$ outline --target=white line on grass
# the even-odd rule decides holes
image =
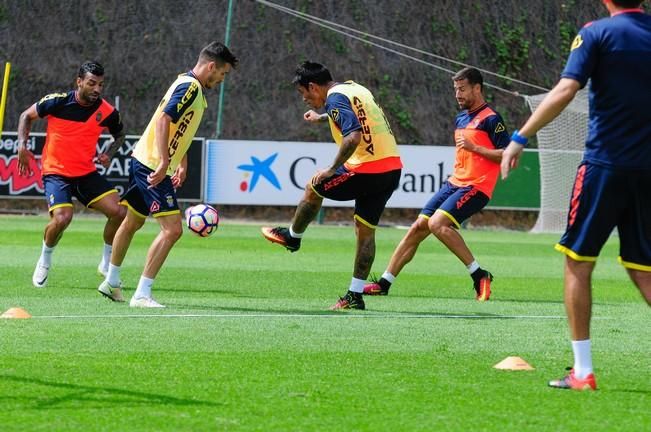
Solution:
[[[237,318],[322,318],[331,319],[335,318],[384,319],[484,319],[490,320],[507,319],[542,320],[553,320],[566,319],[566,316],[524,315],[456,315],[434,314],[380,314],[376,313],[370,314],[349,314],[345,313],[327,314],[226,314],[129,314],[95,315],[53,315],[33,316],[34,319],[93,319],[136,318],[216,318],[220,319]]]

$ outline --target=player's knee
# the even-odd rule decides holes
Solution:
[[[144,226],[146,218],[137,216],[132,213],[127,213],[123,222],[120,226],[120,230],[124,230],[131,233],[134,233]]]
[[[449,230],[453,229],[450,221],[443,217],[433,217],[429,219],[428,224],[429,231],[437,237],[444,235]]]
[[[68,212],[58,212],[53,215],[53,221],[57,228],[57,229],[62,230],[66,229],[71,222],[73,217],[72,211]]]
[[[178,241],[181,237],[183,233],[182,225],[180,224],[181,223],[169,226],[164,229],[164,234],[170,241],[174,242]]]
[[[627,269],[630,277],[633,282],[637,287],[648,304],[651,306],[651,272],[639,271],[640,270]]]
[[[316,203],[321,202],[323,198],[316,193],[310,183],[308,183],[304,189],[304,193],[303,200],[312,203]]]
[[[115,206],[109,209],[109,210],[106,214],[107,218],[112,219],[118,221],[120,221],[124,219],[127,213],[127,208],[124,206],[119,204]]]
[[[428,220],[420,216],[410,227],[407,233],[406,237],[410,239],[415,238],[420,238],[425,237],[429,235],[430,231],[428,227]]]

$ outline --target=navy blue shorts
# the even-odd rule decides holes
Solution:
[[[382,173],[352,173],[342,166],[334,174],[317,185],[312,185],[312,188],[319,196],[337,201],[346,201],[355,200],[355,219],[367,226],[374,229],[378,224],[387,202],[399,184],[401,173],[400,169]]]
[[[459,229],[461,223],[485,207],[489,201],[489,197],[473,186],[466,186],[462,187],[456,186],[446,181],[436,194],[426,203],[419,216],[430,218],[437,210],[443,212]]]
[[[61,207],[73,207],[72,198],[73,196],[79,200],[84,206],[90,207],[105,196],[114,193],[118,193],[116,189],[103,177],[96,171],[83,176],[77,177],[69,177],[53,174],[44,175],[43,179],[45,195],[48,205],[48,211],[52,212],[55,209]]]
[[[175,190],[172,184],[170,176],[166,176],[162,182],[151,189],[147,179],[148,175],[154,171],[132,157],[130,167],[129,186],[122,198],[122,203],[127,205],[130,210],[136,214],[144,218],[150,214],[155,217],[163,216],[180,213]]]
[[[620,241],[619,261],[627,268],[651,272],[651,171],[615,170],[583,162],[578,169],[571,199],[566,230],[555,249],[578,261],[596,261],[601,249],[616,226]]]

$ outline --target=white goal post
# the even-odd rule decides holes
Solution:
[[[537,221],[531,232],[561,232],[565,229],[572,188],[577,168],[582,159],[588,128],[588,92],[587,87],[579,91],[574,99],[566,109],[553,121],[537,133],[540,166],[541,188],[540,210]],[[524,96],[533,113],[544,98],[546,94]]]

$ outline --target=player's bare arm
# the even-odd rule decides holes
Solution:
[[[95,160],[96,163],[100,163],[102,165],[106,168],[108,168],[110,161],[113,157],[119,148],[121,147],[125,140],[125,135],[122,131],[117,134],[113,135],[113,140],[106,151],[98,155]]]
[[[484,147],[475,145],[471,151],[493,162],[500,163],[503,155],[504,149],[491,149]]]
[[[34,159],[34,154],[28,149],[26,145],[31,129],[32,122],[39,117],[36,108],[36,104],[33,104],[20,115],[18,129],[18,157],[19,175],[24,176],[30,176],[34,173],[30,168],[30,161]]]
[[[456,147],[464,149],[471,152],[476,153],[485,158],[497,163],[501,162],[502,159],[503,149],[491,149],[481,146],[474,144],[466,139],[462,134],[458,134],[455,139]]]
[[[305,113],[304,114],[304,120],[309,122],[311,123],[315,123],[327,121],[328,116],[327,113],[320,114],[313,110],[310,110]]]
[[[160,183],[165,177],[170,161],[168,145],[168,140],[170,124],[172,119],[168,114],[162,112],[156,123],[156,131],[155,144],[159,153],[160,161],[155,171],[148,176],[148,181],[153,188]]]
[[[351,133],[344,137],[341,145],[333,163],[330,168],[317,171],[317,172],[312,179],[312,184],[319,184],[322,180],[331,176],[335,173],[336,169],[345,163],[353,154],[361,141],[362,136],[359,130]]]
[[[174,188],[178,188],[182,186],[186,178],[187,174],[187,153],[182,159],[175,171],[175,172],[171,178]]]
[[[581,86],[579,82],[573,79],[567,78],[562,78],[543,100],[539,106],[525,124],[517,133],[526,138],[532,137],[542,128],[558,116],[574,98]],[[516,168],[523,150],[524,146],[512,140],[503,153],[501,164],[501,175],[503,179],[507,178],[510,170]]]
[[[114,137],[112,142],[109,146],[105,153],[109,158],[113,158],[113,157],[119,148],[124,144],[125,140],[125,135],[122,131],[112,136]]]

